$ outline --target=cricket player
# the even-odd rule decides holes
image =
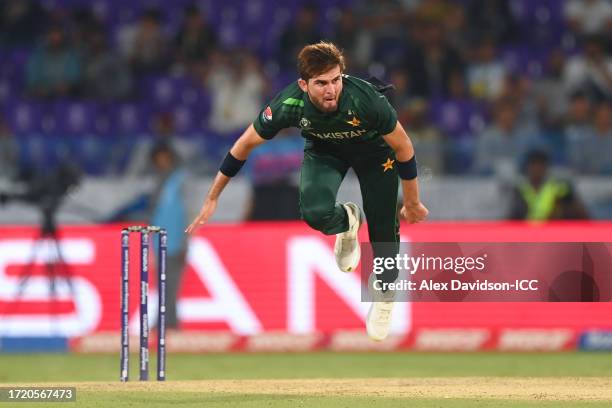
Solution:
[[[357,268],[360,258],[358,231],[362,223],[361,209],[354,203],[336,203],[337,192],[348,169],[353,168],[359,180],[370,243],[399,243],[399,225],[396,213],[399,179],[403,190],[403,206],[400,213],[409,223],[416,223],[426,218],[428,211],[419,198],[416,161],[412,143],[397,118],[397,114],[386,98],[371,83],[346,74],[343,55],[334,44],[325,41],[305,46],[300,52],[297,63],[299,79],[282,90],[261,112],[235,143],[223,161],[198,215],[187,229],[190,234],[207,221],[215,211],[220,193],[241,168],[254,148],[272,138],[283,128],[298,127],[306,140],[300,180],[300,208],[303,220],[311,227],[327,235],[336,234],[334,253],[340,271],[351,272]],[[386,291],[372,303],[366,321],[367,334],[374,340],[383,340],[389,333],[394,297],[392,291]],[[393,282],[397,278],[397,271],[388,271],[377,278],[383,281]]]

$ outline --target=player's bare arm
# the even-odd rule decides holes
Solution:
[[[415,172],[415,177],[411,179],[402,178],[403,202],[403,206],[400,213],[409,223],[416,223],[425,219],[428,214],[428,210],[421,202],[419,196],[418,183]],[[389,134],[382,136],[387,144],[394,150],[398,164],[403,163],[407,163],[414,158],[415,152],[410,139],[400,123],[398,121],[394,130]]]
[[[216,208],[219,197],[224,189],[231,179],[231,176],[225,175],[222,169],[217,174],[209,190],[199,213],[193,221],[187,228],[185,232],[189,234],[193,233],[201,225],[205,224],[213,214]],[[251,124],[234,144],[229,153],[234,160],[245,162],[251,151],[256,147],[266,141],[256,131]]]

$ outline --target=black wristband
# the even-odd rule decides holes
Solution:
[[[416,156],[413,156],[410,160],[403,162],[397,160],[397,167],[400,178],[406,180],[411,180],[417,177],[417,169]]]
[[[239,160],[234,157],[229,151],[223,161],[219,169],[220,172],[228,177],[232,177],[236,175],[242,167],[247,160]]]

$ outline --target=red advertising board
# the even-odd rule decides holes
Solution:
[[[242,337],[269,332],[281,332],[300,335],[325,334],[347,330],[363,330],[368,304],[361,302],[359,275],[341,273],[335,266],[333,255],[333,238],[319,234],[300,222],[284,223],[255,223],[236,225],[213,225],[202,228],[191,241],[188,256],[188,265],[183,276],[178,307],[182,328],[228,332]],[[36,229],[28,227],[0,227],[0,337],[19,336],[50,336],[83,337],[98,333],[119,330],[120,226],[78,226],[61,228],[59,244],[67,269],[48,269],[46,264],[55,264],[55,248],[48,242],[36,242]],[[401,344],[418,349],[444,348],[444,341],[455,338],[447,348],[452,349],[454,344],[478,344],[480,349],[490,347],[492,340],[497,346],[520,347],[527,333],[537,349],[537,330],[556,330],[561,349],[581,330],[612,329],[612,303],[398,303],[394,311],[393,332],[403,337]],[[522,242],[607,241],[612,223],[563,223],[543,225],[531,225],[515,223],[426,223],[418,226],[402,226],[402,239],[427,242]],[[136,330],[138,285],[138,243],[135,235],[132,242],[131,298],[130,325]],[[155,284],[152,284],[151,311],[155,308]],[[366,228],[362,228],[362,239],[367,240]]]

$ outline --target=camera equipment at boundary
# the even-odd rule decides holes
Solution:
[[[28,283],[32,277],[32,273],[42,248],[46,245],[49,252],[41,251],[45,257],[43,262],[44,270],[49,282],[50,305],[52,309],[54,300],[59,297],[57,286],[60,278],[64,279],[72,296],[73,290],[71,278],[73,275],[70,268],[64,259],[61,248],[56,219],[57,212],[66,195],[80,183],[80,173],[77,168],[68,164],[63,164],[54,170],[39,174],[33,173],[26,174],[22,179],[24,187],[19,191],[0,192],[0,205],[10,201],[21,201],[38,207],[41,215],[40,225],[38,235],[34,240],[29,260],[18,274],[19,280],[13,302],[8,303],[7,309],[15,308],[18,300],[22,299]],[[14,313],[16,310],[6,310],[6,313]]]

